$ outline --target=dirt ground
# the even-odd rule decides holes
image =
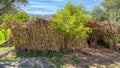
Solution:
[[[81,65],[87,65],[88,67],[89,68],[120,68],[120,52],[115,51],[113,50],[107,49],[103,47],[97,46],[99,47],[89,48],[88,49],[86,53],[84,53],[78,52],[74,53],[71,55],[67,55],[67,56],[62,58],[63,61],[64,59],[64,62],[68,63],[65,61],[69,61],[72,57],[76,57],[80,59],[81,60],[81,64],[74,64],[72,65],[76,68],[80,68],[78,67],[82,68]],[[85,68],[87,68],[86,66]]]

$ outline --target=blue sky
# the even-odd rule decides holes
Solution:
[[[53,14],[59,9],[64,7],[68,0],[29,0],[29,4],[24,7],[24,10],[28,13],[33,14],[37,14],[46,15]],[[91,11],[92,10],[94,6],[100,6],[100,2],[101,4],[102,0],[69,0],[72,2],[70,3],[77,4],[81,4],[85,5],[86,9]]]

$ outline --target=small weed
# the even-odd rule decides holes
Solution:
[[[42,57],[41,58],[42,63],[48,64],[48,60],[46,58]]]
[[[0,40],[0,45],[4,43],[6,41],[4,40]]]
[[[16,52],[17,56],[29,58],[30,57],[37,57],[41,56],[44,57],[54,57],[55,56],[60,57],[64,56],[64,54],[60,52],[54,51],[49,52],[47,53],[40,51],[30,51],[28,52],[27,50],[23,49],[21,50],[19,50]]]
[[[0,51],[4,51],[16,49],[14,48],[16,47],[12,46],[10,47],[0,47]]]
[[[47,56],[48,57],[52,57],[56,56],[59,57],[63,57],[65,55],[61,52],[54,51],[50,52],[49,52]]]
[[[64,63],[58,59],[56,58],[49,58],[49,62],[50,61],[53,63],[53,67],[56,68],[61,68],[61,67]]]
[[[0,58],[0,61],[4,61],[2,62],[7,61],[14,61],[22,59],[22,58],[15,56],[11,56],[13,57],[8,57]]]
[[[81,68],[89,68],[89,66],[87,65],[81,65]]]
[[[81,60],[78,58],[74,56],[74,57],[71,58],[71,62],[78,64],[80,64],[82,60]]]

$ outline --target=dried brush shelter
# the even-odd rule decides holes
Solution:
[[[10,23],[10,26],[12,34],[13,41],[16,46],[30,50],[38,50],[45,51],[52,50],[50,51],[56,50],[54,51],[59,51],[64,49],[65,50],[78,50],[85,49],[86,47],[86,41],[78,41],[75,39],[71,37],[69,37],[68,41],[68,45],[67,45],[65,49],[64,47],[64,36],[63,36],[60,34],[54,31],[51,26],[50,27],[51,22],[44,19],[37,19],[35,22],[31,23],[24,24],[22,23]]]
[[[117,40],[117,35],[116,37],[118,30],[117,32],[117,28],[114,27],[117,27],[116,24],[113,24],[108,21],[104,21],[100,22],[96,21],[91,21],[93,22],[88,22],[86,25],[86,26],[91,28],[92,29],[92,33],[89,34],[89,41],[91,46],[93,46],[97,44],[100,44],[105,43],[103,45],[106,47],[108,47],[112,49],[116,48]]]

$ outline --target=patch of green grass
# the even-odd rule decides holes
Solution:
[[[39,57],[39,56],[44,57],[48,57],[48,58],[56,56],[59,57],[65,56],[63,55],[66,55],[61,52],[56,51],[46,52],[48,53],[41,51],[29,51],[28,53],[28,51],[24,49],[20,49],[20,51],[18,47],[17,51],[18,49],[17,53],[16,51],[17,56],[29,58],[30,57]]]
[[[28,52],[27,50],[23,49],[21,50],[16,51],[16,55],[23,58],[38,57],[40,56],[44,57],[45,55],[45,53],[41,51],[30,51]]]
[[[71,58],[71,62],[76,63],[74,64],[78,64],[82,63],[82,60],[78,58],[75,56]]]
[[[11,50],[15,49],[15,46],[10,46],[12,47],[0,47],[0,51],[4,51]]]
[[[41,57],[42,63],[48,64],[48,60],[44,57]]]
[[[22,59],[22,58],[15,56],[11,56],[13,57],[8,57],[0,58],[0,61],[4,62],[5,61],[14,61]]]
[[[64,63],[59,60],[60,59],[54,58],[49,58],[49,62],[50,60],[53,64],[53,68],[61,68],[61,67]]]
[[[0,45],[4,43],[5,41],[6,40],[1,40],[0,43]]]
[[[119,39],[118,37],[117,42],[120,43],[120,38]]]
[[[53,52],[48,53],[47,57],[54,57],[55,56],[60,57],[64,57],[62,56],[66,55],[61,52],[55,51],[51,51]]]

